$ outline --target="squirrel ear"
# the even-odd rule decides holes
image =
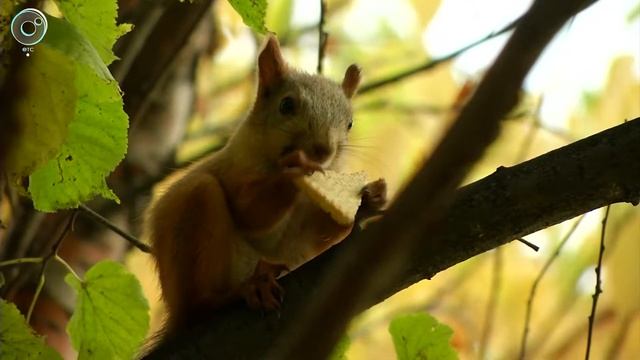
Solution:
[[[342,83],[342,87],[343,91],[347,98],[352,98],[356,91],[360,82],[361,78],[361,69],[355,64],[351,64],[348,68],[345,73],[345,75]]]
[[[259,88],[262,91],[280,83],[284,76],[287,70],[286,63],[282,57],[278,41],[273,34],[268,34],[265,44],[259,55],[258,60]]]

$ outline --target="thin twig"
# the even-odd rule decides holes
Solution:
[[[576,358],[573,351],[576,343],[579,343],[584,334],[585,330],[583,325],[570,322],[569,329],[563,331],[560,343],[554,346],[552,350],[546,352],[544,359],[571,359]],[[609,331],[615,320],[615,310],[611,308],[597,312],[596,317],[597,326],[601,327],[609,335]],[[603,357],[600,359],[611,360],[613,359]]]
[[[129,234],[121,229],[104,217],[88,207],[83,204],[78,208],[83,211],[85,214],[89,215],[92,219],[108,228],[123,238],[128,241],[137,248],[142,251],[146,253],[151,253],[151,247],[148,245],[142,242],[135,237]]]
[[[34,309],[40,294],[44,286],[45,280],[45,266],[43,266],[43,268],[39,277],[38,283],[31,302],[27,313],[26,320],[27,324],[29,324]]]
[[[395,82],[403,80],[417,73],[435,68],[436,66],[454,59],[465,52],[489,40],[514,29],[519,24],[523,17],[522,15],[498,31],[493,32],[478,40],[442,57],[430,60],[423,64],[407,69],[396,74],[364,85],[358,90],[358,94],[362,95],[363,94],[377,89]]]
[[[590,356],[593,328],[595,321],[595,316],[597,304],[599,297],[602,292],[601,283],[602,260],[605,249],[605,244],[604,246],[605,239],[606,227],[609,215],[611,205],[607,205],[605,213],[602,222],[602,228],[601,232],[599,253],[597,267],[595,268],[596,278],[595,291],[592,297],[593,299],[591,311],[589,316],[588,335],[586,348],[585,359],[588,360]]]
[[[487,303],[483,330],[480,344],[479,359],[486,359],[487,357],[488,346],[493,329],[499,294],[501,289],[502,281],[503,264],[502,257],[502,247],[495,248],[493,255],[493,275],[491,285],[490,297]]]
[[[452,111],[456,113],[460,111],[460,107],[453,106],[439,106],[426,104],[408,104],[391,101],[387,99],[377,99],[356,106],[355,111],[375,111],[381,109],[406,114],[417,114],[440,115]],[[567,143],[575,142],[575,138],[563,130],[546,126],[538,121],[536,125],[537,129],[561,139]],[[528,110],[524,110],[507,114],[503,120],[520,120],[526,117],[532,116],[533,112]]]
[[[26,258],[21,258],[4,261],[0,262],[0,268],[2,267],[16,265],[30,263],[40,263],[44,260],[43,259],[42,257],[30,257]]]
[[[284,33],[278,35],[279,41],[281,46],[288,45],[295,42],[302,36],[312,32],[317,31],[317,24],[308,24],[298,28],[294,28],[290,29]],[[337,1],[331,1],[331,9],[326,9],[325,13],[325,17],[328,17],[339,12],[344,9],[351,4],[351,0],[339,0]]]
[[[318,48],[318,52],[317,73],[322,75],[323,71],[323,65],[328,37],[328,33],[324,29],[325,22],[326,4],[326,0],[320,0],[320,17],[318,25],[318,35],[319,41]]]
[[[539,251],[540,247],[534,244],[523,238],[517,238],[516,240],[531,248],[532,249],[537,252]]]
[[[527,303],[524,327],[520,349],[519,360],[525,359],[527,337],[530,329],[530,325],[533,303],[539,283],[542,279],[550,267],[559,255],[562,249],[566,243],[571,237],[576,230],[583,219],[586,216],[583,214],[573,225],[558,245],[553,253],[545,263],[535,279],[531,288]]]
[[[29,323],[34,309],[36,304],[45,282],[45,275],[46,269],[50,260],[56,256],[62,242],[66,236],[73,227],[74,222],[78,213],[76,209],[68,216],[68,220],[58,238],[52,246],[51,250],[43,259],[40,271],[38,284],[27,313],[26,322]]]
[[[545,348],[547,341],[554,338],[555,332],[561,327],[564,320],[570,318],[569,314],[575,309],[574,305],[578,299],[578,291],[571,291],[569,296],[563,298],[561,302],[557,304],[553,311],[548,311],[541,323],[537,332],[537,336],[531,339],[528,353],[530,358],[539,358],[538,353]],[[621,237],[619,234],[624,227],[622,224],[628,223],[635,215],[634,209],[631,208],[616,217],[616,222],[609,225],[608,242],[608,251],[604,255],[603,261],[606,261],[619,242]],[[573,264],[579,268],[584,268],[584,264]],[[613,357],[608,356],[604,359],[612,359]],[[576,271],[576,275],[582,273],[581,271]],[[575,282],[576,278],[568,281]]]

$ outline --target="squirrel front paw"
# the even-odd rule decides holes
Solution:
[[[253,275],[245,282],[240,290],[241,295],[249,307],[253,309],[259,309],[268,311],[272,311],[280,309],[284,294],[284,289],[277,283],[277,277],[283,272],[290,271],[286,265],[278,264],[270,264],[261,260],[256,267]]]
[[[361,191],[362,201],[360,206],[356,215],[356,221],[358,222],[381,214],[383,209],[387,203],[387,185],[384,179],[381,178],[369,183],[364,186]]]
[[[316,171],[324,171],[320,163],[314,161],[308,158],[306,154],[301,150],[295,150],[281,157],[278,163],[282,170],[283,174],[289,177],[293,178],[312,174]]]
[[[361,191],[362,197],[362,203],[361,207],[367,207],[378,211],[382,209],[387,203],[387,185],[384,179],[381,178],[377,180],[369,183],[365,185]]]

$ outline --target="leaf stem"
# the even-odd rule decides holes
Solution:
[[[55,260],[64,266],[78,281],[83,282],[83,280],[67,262],[57,254],[55,256]]]

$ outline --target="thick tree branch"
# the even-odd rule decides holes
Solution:
[[[362,310],[423,279],[432,277],[439,272],[465,260],[518,238],[572,218],[589,211],[615,202],[627,202],[637,205],[640,199],[640,119],[638,118],[510,168],[500,168],[492,175],[459,189],[441,230],[438,234],[426,233],[424,228],[416,235],[425,240],[406,262],[401,264],[399,275],[373,298],[358,307]],[[287,291],[281,314],[262,314],[250,310],[243,304],[236,304],[204,318],[201,325],[177,336],[170,336],[147,357],[180,359],[197,358],[252,359],[263,358],[283,331],[306,305],[315,301],[318,285],[338,254],[357,244],[358,237],[352,236],[345,241],[286,277],[281,282]],[[362,279],[368,278],[368,274],[363,272]]]
[[[462,110],[450,129],[412,181],[391,206],[382,221],[372,225],[370,230],[357,237],[354,248],[348,249],[338,257],[319,287],[315,302],[309,304],[268,356],[278,359],[300,358],[323,359],[327,357],[352,317],[361,309],[362,304],[371,300],[374,293],[386,287],[397,273],[406,260],[423,241],[418,235],[420,231],[435,235],[442,231],[445,215],[451,204],[455,191],[476,161],[480,159],[487,147],[499,135],[499,122],[515,105],[523,80],[546,45],[567,20],[590,4],[591,0],[575,0],[559,2],[551,0],[536,0],[524,16],[505,46],[478,86],[476,91]],[[415,222],[415,217],[422,219],[420,225]]]

